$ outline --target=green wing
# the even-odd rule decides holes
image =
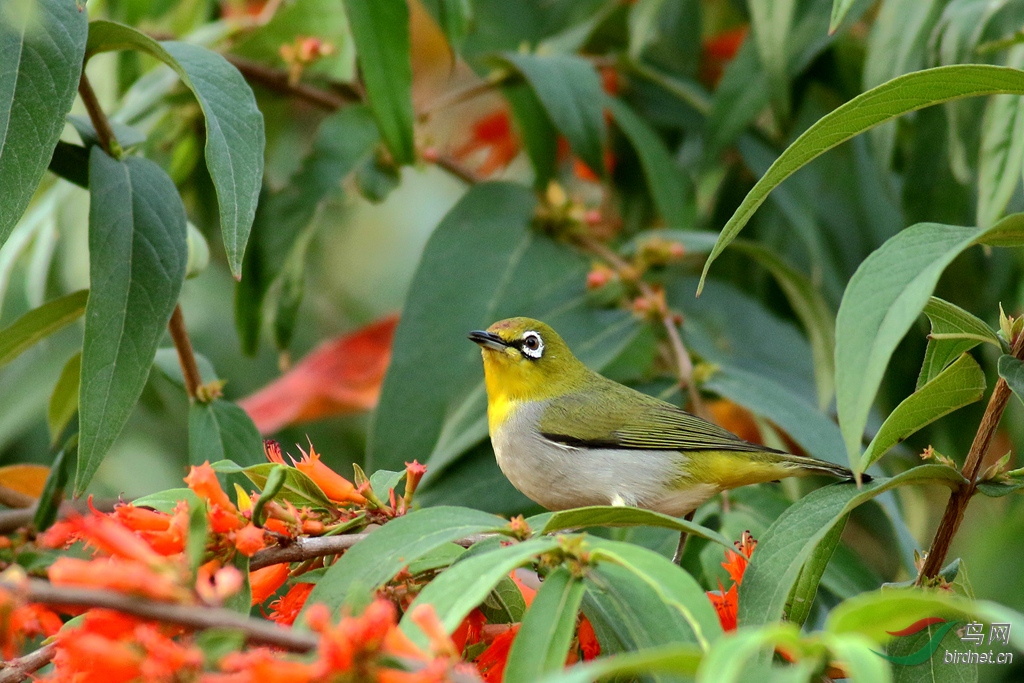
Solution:
[[[601,377],[602,381],[591,388],[553,399],[548,403],[538,427],[542,435],[551,440],[568,445],[595,448],[607,448],[690,451],[695,450],[763,451],[778,452],[763,446],[747,442],[720,427],[688,413],[670,404]]]

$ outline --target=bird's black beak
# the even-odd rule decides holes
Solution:
[[[467,335],[469,339],[483,347],[495,350],[503,350],[509,346],[502,338],[495,334],[484,330],[474,330]]]

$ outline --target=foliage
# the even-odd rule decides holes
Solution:
[[[14,0],[0,5],[0,181],[0,505],[0,647],[18,663],[0,676],[62,680],[79,672],[117,680],[621,680],[1013,679],[1014,668],[942,663],[981,626],[1018,649],[1024,636],[1024,586],[1002,570],[1024,559],[1018,543],[1024,472],[1010,463],[1022,443],[1024,178],[1024,4],[1018,0],[758,0],[746,3],[705,0],[189,0]],[[514,314],[544,319],[591,368],[716,421],[746,439],[850,466],[855,482],[792,481],[722,493],[685,520],[616,506],[543,513],[505,480],[490,450],[478,350],[463,336]],[[311,448],[290,465],[268,434],[297,441],[308,422],[331,465]],[[994,527],[972,538],[960,527],[969,504],[988,513]],[[429,222],[422,255],[406,223]],[[668,559],[680,531],[690,536],[678,566]],[[133,502],[108,503],[128,485]],[[67,499],[89,493],[89,511]],[[337,327],[355,330],[320,344]]]

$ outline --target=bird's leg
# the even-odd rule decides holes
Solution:
[[[673,562],[681,567],[683,554],[688,536],[687,532],[683,531],[680,534],[678,545],[673,558]],[[684,517],[685,521],[691,522],[693,520],[696,510],[693,510]]]

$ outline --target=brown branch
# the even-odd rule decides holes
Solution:
[[[424,154],[425,159],[432,162],[439,168],[469,185],[479,184],[482,180],[475,173],[460,162],[450,156],[444,155],[430,155]]]
[[[340,554],[366,538],[371,532],[334,536],[312,537],[300,537],[288,544],[272,547],[259,551],[250,558],[249,570],[255,570],[275,564],[297,562],[320,557]],[[497,534],[476,534],[454,541],[458,544],[467,547]]]
[[[52,661],[56,651],[56,643],[51,642],[30,653],[7,662],[0,662],[0,683],[19,683]]]
[[[362,101],[363,96],[357,89],[345,84],[334,83],[334,89],[330,90],[301,83],[292,83],[286,70],[270,67],[255,61],[228,54],[224,57],[240,71],[247,81],[258,84],[268,89],[279,93],[296,97],[328,111],[334,111],[348,104]]]
[[[970,500],[976,493],[978,478],[984,456],[988,451],[1005,408],[1011,394],[1011,390],[1004,379],[1000,378],[996,384],[962,469],[963,476],[968,480],[967,484],[954,491],[950,496],[920,574],[917,579],[918,586],[925,580],[933,578],[940,572],[952,542],[959,528]],[[1024,334],[1018,334],[1011,351],[1012,355],[1019,359],[1024,359]]]
[[[107,154],[116,159],[120,158],[122,151],[108,120],[100,105],[83,67],[78,90],[97,135],[100,145]]]
[[[235,630],[242,633],[250,643],[275,646],[294,652],[305,652],[315,649],[319,638],[313,633],[279,626],[272,622],[248,617],[227,609],[164,603],[108,591],[54,585],[39,579],[33,579],[28,581],[28,588],[21,593],[27,602],[60,606],[110,609],[144,619],[179,625],[190,629],[201,630],[214,628]]]
[[[34,501],[31,507],[12,510],[0,511],[0,534],[7,534],[15,531],[32,523],[39,503]],[[88,502],[82,500],[62,503],[60,510],[61,517],[65,517],[70,514],[83,514],[89,512]],[[98,510],[105,512],[112,511],[117,500],[108,499],[101,501],[94,501],[93,506]]]
[[[195,400],[202,384],[202,380],[194,353],[185,324],[180,303],[175,308],[169,321],[168,328],[175,347],[183,374],[186,391],[191,400]]]
[[[0,484],[0,503],[7,507],[22,509],[32,507],[36,502],[36,498],[7,487]]]
[[[693,412],[704,419],[711,419],[692,379],[693,366],[688,353],[681,339],[674,317],[667,308],[661,315],[661,322],[666,331],[675,361],[680,387],[686,389]],[[578,245],[604,260],[620,273],[636,270],[616,252],[603,243],[591,236],[577,238]],[[642,296],[649,299],[654,298],[654,292],[649,284],[638,278],[635,283]]]

